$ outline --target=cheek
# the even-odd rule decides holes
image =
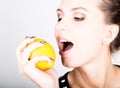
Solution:
[[[86,57],[86,55],[91,55],[92,56],[96,54],[97,52],[98,54],[102,46],[102,43],[101,43],[103,39],[102,38],[102,30],[101,32],[98,30],[94,30],[90,29],[86,30],[88,29],[81,31],[82,30],[75,32],[75,48],[77,51],[78,52],[82,53],[80,54],[84,56],[82,57]]]
[[[56,28],[55,30],[54,28],[54,35],[56,39],[57,32]]]

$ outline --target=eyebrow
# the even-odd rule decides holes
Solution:
[[[76,8],[72,8],[71,11],[73,11],[81,9],[87,11],[89,11],[85,8],[81,7],[74,7]],[[59,11],[63,12],[63,10],[59,8],[56,10]]]
[[[63,12],[62,9],[58,8],[57,11],[59,11]]]
[[[88,11],[86,8],[82,7],[74,7],[76,8],[72,8],[72,12],[73,11],[81,9],[87,11]]]

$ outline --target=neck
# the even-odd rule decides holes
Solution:
[[[79,87],[84,88],[113,88],[113,81],[110,80],[112,80],[116,77],[114,77],[115,73],[115,70],[113,65],[112,65],[110,53],[108,56],[108,54],[105,56],[104,55],[106,54],[102,55],[105,57],[101,57],[100,58],[94,59],[94,61],[89,62],[89,63],[76,68],[68,75],[68,79],[70,83],[71,88],[72,88],[73,85],[75,86],[73,88],[81,88]]]

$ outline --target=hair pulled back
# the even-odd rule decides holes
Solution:
[[[110,46],[111,52],[114,50],[119,50],[120,48],[120,0],[102,0],[102,3],[100,7],[103,12],[104,12],[105,16],[105,21],[108,23],[117,24],[119,27],[119,32],[117,36],[111,44]]]

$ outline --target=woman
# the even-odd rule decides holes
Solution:
[[[120,25],[120,0],[66,0],[62,0],[60,6],[57,10],[58,20],[58,22],[55,28],[55,35],[60,52],[60,53],[62,60],[63,65],[67,67],[70,67],[75,68],[70,72],[66,73],[64,76],[60,77],[58,82],[57,74],[54,69],[51,69],[45,72],[43,72],[35,68],[34,64],[38,61],[44,57],[38,57],[29,61],[28,60],[29,55],[32,50],[37,47],[36,44],[31,45],[33,46],[26,47],[26,44],[33,41],[36,38],[26,38],[18,48],[17,51],[17,56],[21,72],[32,80],[39,86],[42,88],[96,88],[120,88],[120,69],[119,67],[112,64],[111,58],[111,54],[114,52],[119,50],[120,44],[120,33],[119,29]]]

